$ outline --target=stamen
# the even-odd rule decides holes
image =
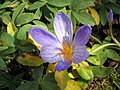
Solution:
[[[63,50],[60,51],[62,52],[58,55],[64,55],[64,59],[65,58],[67,62],[69,62],[76,59],[72,58],[72,54],[74,53],[73,48],[70,47],[66,44],[61,45],[63,46]]]

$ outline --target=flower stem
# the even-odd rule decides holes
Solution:
[[[91,55],[96,52],[103,48],[104,48],[108,46],[116,46],[116,44],[114,43],[108,43],[110,44],[105,44],[97,48],[89,53]]]
[[[115,43],[116,43],[119,48],[120,46],[120,44],[117,39],[113,36],[112,29],[112,23],[109,23],[109,25],[110,33],[111,37]]]

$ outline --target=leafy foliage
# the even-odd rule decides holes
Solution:
[[[101,78],[101,77],[111,75],[111,73],[119,67],[120,57],[120,47],[117,47],[109,35],[109,31],[105,32],[104,28],[108,27],[107,18],[107,10],[112,9],[115,17],[120,15],[120,4],[118,0],[2,0],[0,2],[0,90],[80,90],[88,88],[88,83],[92,78],[96,77]],[[49,31],[54,34],[54,30],[53,25],[54,18],[58,11],[61,11],[67,14],[71,19],[73,23],[74,27],[74,34],[81,25],[86,24],[90,24],[93,29],[91,38],[89,42],[86,46],[90,54],[89,58],[85,61],[84,61],[79,64],[74,64],[67,70],[61,72],[57,72],[54,67],[56,63],[54,64],[49,64],[43,61],[41,57],[39,57],[39,51],[42,46],[34,41],[28,33],[31,27],[39,27]],[[113,82],[116,87],[120,89],[119,78],[113,77]],[[120,32],[114,31],[113,35],[119,40],[120,40],[119,36]],[[119,22],[115,21],[113,24],[113,29],[115,29]]]

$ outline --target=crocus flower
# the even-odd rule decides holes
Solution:
[[[108,11],[107,19],[110,24],[113,20],[113,13],[111,8],[109,12]]]
[[[92,28],[88,25],[81,26],[77,31],[73,40],[73,27],[72,22],[68,16],[62,12],[58,12],[54,19],[54,28],[56,35],[56,36],[51,33],[43,28],[33,27],[29,30],[29,33],[35,41],[39,43],[42,47],[40,51],[40,54],[41,58],[47,62],[52,63],[58,62],[56,66],[55,67],[57,71],[61,71],[66,69],[70,67],[72,63],[73,62],[77,64],[88,58],[89,54],[85,47],[85,45],[88,41],[90,37]]]

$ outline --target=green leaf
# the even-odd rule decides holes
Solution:
[[[78,10],[87,8],[88,7],[94,5],[95,0],[72,0],[72,1],[70,5],[71,9],[75,10],[76,8]]]
[[[8,15],[11,13],[7,12],[3,14],[2,16],[2,20],[7,26],[10,21],[11,23],[11,17]]]
[[[108,75],[113,71],[113,68],[109,67],[103,67],[103,68],[99,66],[91,66],[92,72],[93,70],[94,77],[100,77]]]
[[[101,52],[98,56],[98,58],[100,61],[100,65],[102,65],[106,62],[108,54],[108,52],[105,48],[105,50]]]
[[[0,52],[1,53],[0,56],[7,55],[8,53],[8,55],[15,52],[16,51],[15,47],[8,47],[8,49],[3,50],[5,51]]]
[[[35,20],[32,22],[36,25],[39,25],[40,28],[45,28],[43,29],[48,30],[47,25],[40,21],[36,20]]]
[[[84,79],[80,78],[78,81],[78,82],[82,88],[84,90],[88,88],[88,81]]]
[[[103,44],[107,44],[111,42],[111,36],[107,36],[103,41]]]
[[[30,22],[35,19],[39,19],[39,16],[36,15],[32,13],[24,13],[20,14],[17,18],[16,21],[17,26],[21,26],[22,25]],[[23,19],[23,17],[24,17],[24,18]]]
[[[77,20],[79,23],[86,24],[91,24],[89,25],[94,26],[95,24],[95,22],[91,15],[84,11],[82,11],[78,13],[77,13],[73,11],[73,15]]]
[[[33,10],[39,8],[40,8],[45,5],[46,2],[44,1],[36,1],[36,2],[30,5],[29,10]]]
[[[120,14],[120,5],[112,3],[108,3],[105,5],[108,9],[112,9],[114,13],[119,14]]]
[[[99,11],[100,21],[103,26],[107,23],[107,14],[106,16],[107,11],[105,7],[101,7]]]
[[[43,90],[60,90],[57,84],[47,81],[42,81],[40,85],[42,89]]]
[[[5,50],[9,48],[5,46],[0,46],[0,52]]]
[[[107,59],[108,53],[108,51],[106,49],[104,50],[97,51],[99,52],[97,53],[93,56],[91,56],[86,60],[93,64],[96,65],[103,65]],[[98,45],[97,43],[96,45]]]
[[[38,8],[35,13],[35,15],[37,15],[40,19],[42,15],[42,13],[39,8]]]
[[[100,61],[97,56],[91,56],[86,60],[95,65],[100,65]]]
[[[3,34],[2,32],[1,39],[4,46],[14,46],[14,37],[9,34],[5,32]]]
[[[33,72],[35,73],[33,75],[34,79],[35,80],[36,80],[40,81],[42,77],[44,67],[43,66],[42,64],[41,67],[40,65],[37,69],[36,67]]]
[[[87,80],[89,80],[94,77],[93,73],[90,67],[89,68],[89,64],[87,62],[83,61],[84,62],[81,62],[79,67],[77,69],[78,74],[84,79]]]
[[[24,83],[19,86],[16,90],[38,90],[39,84],[37,81],[30,81],[25,83]]]
[[[39,66],[45,62],[40,58],[39,57],[30,55],[26,53],[25,53],[21,56],[19,56],[17,61],[21,64],[31,66]]]
[[[86,68],[81,67],[77,68],[77,70],[79,74],[83,79],[88,80],[89,80],[94,77],[93,74],[92,70],[88,67]]]
[[[82,90],[82,89],[77,81],[71,80],[70,79],[67,83],[67,85],[65,89],[64,90]],[[60,89],[62,90],[64,89]]]
[[[9,4],[10,6],[11,2],[9,1],[7,1],[1,5],[0,8],[1,9],[8,7]]]
[[[0,69],[3,70],[7,70],[7,67],[3,59],[0,57]]]
[[[47,74],[43,77],[41,81],[50,81],[48,82],[56,83],[56,81],[54,77],[54,73],[49,73]]]
[[[63,7],[69,5],[70,4],[70,0],[46,0],[48,4],[59,7]]]
[[[64,71],[58,72],[56,70],[55,75],[55,79],[60,87],[62,89],[60,90],[64,90],[67,84],[67,81],[70,80],[69,75],[68,77],[68,73],[65,69]]]
[[[111,49],[106,49],[108,52],[108,58],[112,59],[113,60],[120,61],[120,56],[115,50]]]
[[[26,4],[27,3],[22,3],[16,8],[15,9],[12,16],[12,20],[14,21],[23,11]],[[23,18],[23,17],[22,16],[22,18]]]
[[[20,40],[26,40],[27,38],[27,33],[30,29],[32,26],[31,24],[27,24],[22,27],[20,29],[17,34],[17,38]],[[21,36],[22,34],[22,38]]]
[[[96,49],[102,45],[98,44],[94,44],[91,50],[92,51]],[[100,50],[92,54],[93,55],[99,55],[103,50],[104,49],[100,49]]]

